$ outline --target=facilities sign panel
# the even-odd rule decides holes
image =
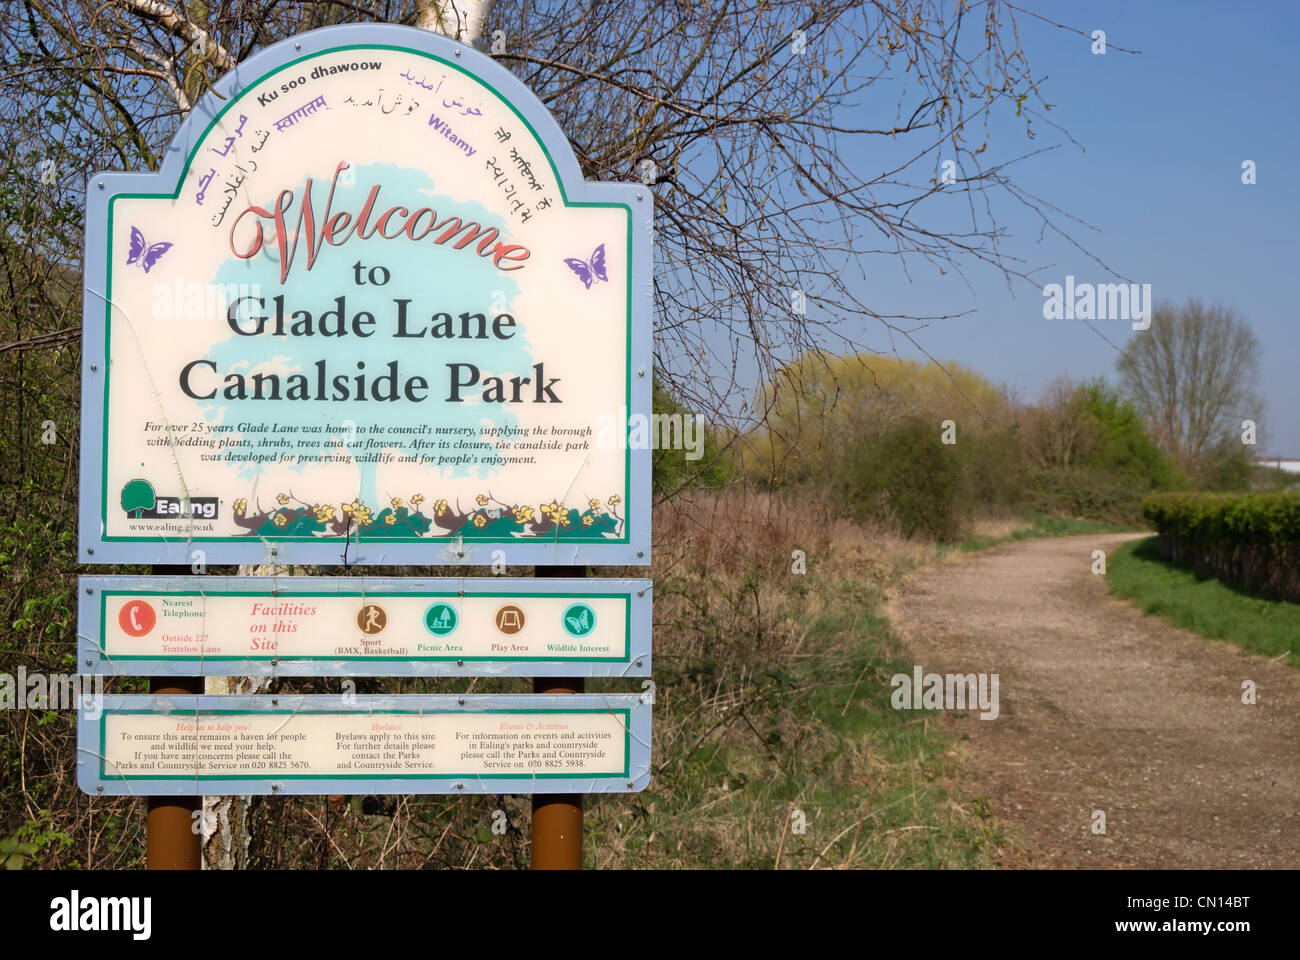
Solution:
[[[208,696],[109,696],[98,714],[81,714],[79,730],[78,784],[89,794],[186,795],[244,794],[525,793],[634,792],[645,788],[649,778],[651,707],[646,696],[630,695],[574,695],[212,697]]]
[[[245,675],[312,676],[649,676],[651,672],[651,581],[638,579],[406,578],[263,577],[81,577],[79,595],[79,668],[82,673],[144,676]]]

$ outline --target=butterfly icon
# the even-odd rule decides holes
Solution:
[[[582,635],[591,629],[590,612],[589,608],[584,608],[579,616],[566,616],[565,618],[570,628],[575,635]]]
[[[129,252],[127,265],[138,262],[147,274],[154,265],[174,244],[167,242],[161,242],[149,245],[140,230],[133,226],[131,230]]]
[[[608,281],[605,265],[605,244],[601,243],[593,252],[589,262],[576,258],[565,258],[564,262],[577,276],[583,283],[585,288],[590,289],[595,281]]]

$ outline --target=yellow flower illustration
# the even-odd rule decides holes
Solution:
[[[395,515],[390,513],[385,517],[385,521],[386,525],[394,525],[397,519]]]
[[[593,523],[593,517],[589,515],[582,517],[583,526],[591,526]]]
[[[621,497],[617,495],[613,495],[608,498],[607,502],[612,506],[617,506],[621,501]]]
[[[336,511],[332,505],[325,504],[319,506],[316,510],[316,515],[318,520],[328,523],[334,520]]]
[[[402,498],[398,497],[391,498],[391,505],[394,510],[401,508],[403,506],[403,502]]]
[[[276,527],[283,527],[287,525],[287,517],[281,513],[277,513],[274,518],[273,522]]]
[[[534,511],[532,507],[527,505],[522,505],[514,508],[513,513],[516,521],[522,524],[531,522],[534,517]]]
[[[411,497],[411,503],[417,507],[424,502],[425,498],[423,494],[418,493]]]
[[[288,504],[289,498],[287,494],[282,493],[277,496],[277,502],[282,505]]]
[[[371,520],[371,509],[362,507],[354,512],[353,517],[358,526],[364,526],[369,524]]]
[[[233,503],[234,510],[237,515],[242,515],[245,513],[247,506],[247,500],[244,498],[239,498]]]
[[[434,507],[436,516],[441,516],[446,512],[448,505],[446,499],[441,499],[436,501]]]
[[[594,511],[600,508],[601,503],[599,499],[591,499],[589,502],[589,508]]]
[[[482,514],[476,514],[473,519],[474,526],[481,528],[485,527],[487,522],[486,516]]]
[[[476,501],[479,506],[485,506],[489,502],[489,498],[485,495],[480,494],[476,497]]]

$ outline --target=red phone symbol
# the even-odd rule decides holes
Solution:
[[[122,607],[119,616],[119,624],[123,631],[132,636],[139,637],[149,633],[156,624],[156,613],[150,604],[142,600],[135,600],[129,602]]]

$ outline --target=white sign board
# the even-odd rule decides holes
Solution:
[[[455,793],[536,793],[635,792],[649,782],[650,706],[645,695],[572,695],[215,697],[108,696],[97,714],[80,714],[78,784],[86,793],[141,795]]]
[[[324,28],[275,45],[228,72],[184,123],[157,174],[99,173],[89,180],[86,231],[80,561],[88,563],[461,563],[648,564],[650,459],[643,417],[650,412],[651,195],[642,185],[585,182],[564,134],[538,99],[492,58],[428,32],[394,25]]]

